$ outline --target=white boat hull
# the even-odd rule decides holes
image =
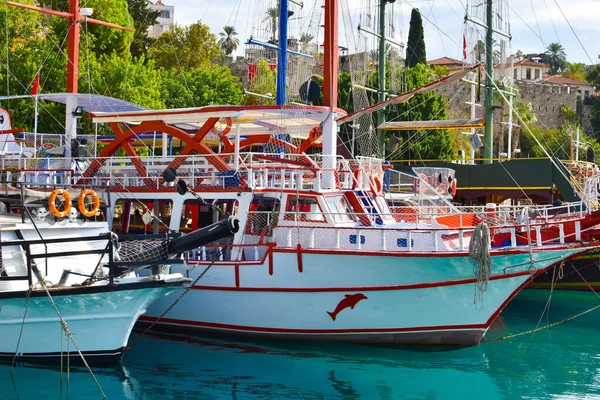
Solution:
[[[120,359],[134,325],[150,304],[158,298],[174,290],[174,285],[158,285],[120,284],[116,286],[85,287],[51,291],[52,298],[61,316],[65,320],[77,346],[85,356],[108,361]],[[27,300],[24,292],[15,297],[0,297],[0,330],[4,339],[0,342],[0,357],[13,359],[15,352],[19,360],[41,360],[67,356],[77,359],[79,355],[74,345],[67,340],[58,315],[50,300],[43,290],[37,289]]]
[[[301,255],[294,249],[275,251],[271,259],[268,255],[258,264],[227,265],[223,263],[213,265],[199,282],[159,324],[186,329],[198,329],[240,334],[321,340],[385,343],[413,343],[474,345],[480,342],[489,326],[504,307],[536,274],[565,258],[578,253],[583,249],[557,246],[555,251],[548,250],[532,254],[537,270],[530,270],[529,252],[520,250],[497,253],[492,258],[493,272],[482,301],[476,299],[476,280],[473,270],[473,261],[463,253],[459,256],[452,252],[444,254],[387,255],[372,253],[317,251],[302,251]],[[171,295],[155,302],[140,320],[148,322],[155,320],[174,301]],[[189,276],[193,279],[205,269],[201,264]]]

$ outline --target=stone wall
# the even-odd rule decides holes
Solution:
[[[566,85],[549,84],[541,82],[516,81],[521,96],[524,101],[530,103],[540,125],[545,128],[561,128],[565,122],[560,110],[562,104],[575,110],[577,102],[577,89]],[[437,91],[444,97],[449,106],[448,117],[454,119],[469,118],[471,114],[471,107],[469,103],[471,99],[471,85],[465,82],[458,82]],[[494,144],[503,150],[494,149],[494,156],[497,157],[499,152],[506,152],[507,148],[506,144],[508,128],[508,104],[498,104],[504,107],[494,111]],[[482,84],[475,112],[477,118],[484,118],[485,88]],[[520,128],[514,126],[512,140],[512,149],[519,149],[519,142]],[[518,123],[515,117],[512,123]]]

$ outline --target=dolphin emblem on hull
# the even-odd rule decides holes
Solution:
[[[354,309],[355,305],[362,300],[369,298],[364,295],[365,294],[360,293],[356,294],[346,294],[342,300],[338,304],[334,311],[332,312],[327,311],[327,313],[331,317],[334,322],[338,314],[343,310],[349,307],[349,308]]]

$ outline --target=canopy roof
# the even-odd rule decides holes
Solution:
[[[385,130],[416,130],[423,129],[427,130],[444,129],[476,128],[481,128],[485,127],[485,119],[481,118],[474,119],[444,120],[412,121],[385,122],[378,126],[378,129]]]
[[[83,94],[61,93],[55,93],[51,94],[39,94],[37,98],[58,103],[66,104],[68,98],[76,98],[75,103],[83,108],[84,111],[92,113],[99,112],[127,112],[144,110],[147,108],[126,101],[106,96],[94,94]]]
[[[239,124],[242,135],[260,134],[280,132],[290,134],[297,137],[307,137],[311,129],[322,124],[330,114],[331,110],[329,107],[312,106],[226,106],[208,106],[196,108],[192,108],[161,110],[143,110],[139,111],[110,113],[94,112],[92,116],[94,123],[124,122],[130,124],[137,124],[148,121],[159,121],[173,125],[185,124],[189,126],[201,127],[209,118],[220,118],[221,125],[230,125],[232,129],[226,134],[233,137],[236,133],[236,125]],[[347,113],[340,109],[334,109],[334,118],[343,116]]]

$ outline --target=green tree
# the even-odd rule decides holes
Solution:
[[[268,96],[268,98],[250,95],[246,95],[245,104],[250,105],[271,105],[275,104],[276,92],[276,71],[271,69],[268,63],[265,59],[261,59],[256,68],[256,72],[253,78],[248,83],[251,92],[263,96]]]
[[[427,62],[423,27],[421,15],[418,9],[412,9],[411,15],[406,54],[406,66],[411,68],[420,63],[425,65]]]
[[[403,158],[436,159],[450,159],[454,157],[455,151],[451,133],[447,130],[419,131],[408,131],[401,135]],[[447,105],[442,96],[438,95],[434,92],[427,92],[422,94],[418,94],[408,101],[388,110],[387,120],[408,121],[441,120],[447,118]],[[407,68],[404,72],[408,91],[423,86],[433,81],[434,77],[429,65],[417,64],[414,68]]]
[[[233,76],[229,68],[217,65],[213,65],[209,67],[199,68],[191,70],[181,70],[177,71],[172,69],[164,70],[163,75],[162,97],[166,104],[167,108],[176,108],[197,107],[218,104],[225,104],[238,105],[242,103],[243,95],[242,84],[237,77]]]
[[[146,55],[147,51],[153,42],[153,38],[148,37],[148,28],[154,25],[161,12],[158,10],[149,9],[147,0],[128,0],[129,8],[129,12],[133,20],[134,26],[134,35],[130,47],[130,52],[133,57],[141,57],[142,55]]]
[[[600,64],[596,64],[591,67],[586,73],[586,75],[585,80],[598,88],[600,88]]]
[[[306,32],[302,32],[304,33],[301,33],[299,41],[305,46],[307,45],[315,39],[315,37],[313,34]]]
[[[163,33],[152,45],[148,51],[148,58],[154,60],[158,67],[191,69],[207,67],[221,54],[221,50],[217,42],[215,35],[211,33],[209,27],[199,22],[186,27],[176,25],[171,31]]]
[[[563,73],[561,73],[561,76],[571,79],[581,81],[585,80],[587,74],[586,67],[584,63],[573,63],[567,62],[566,67]]]
[[[544,55],[544,62],[550,66],[550,74],[552,75],[556,74],[560,72],[566,67],[567,59],[565,50],[563,46],[559,43],[550,43],[546,48]]]
[[[219,37],[218,43],[222,51],[227,55],[231,55],[237,48],[239,44],[239,39],[236,37],[238,34],[233,26],[223,26],[223,32],[219,33],[220,39]]]

